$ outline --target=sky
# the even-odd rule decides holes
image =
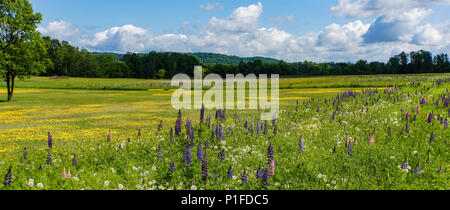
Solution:
[[[55,38],[68,41],[73,45],[97,52],[113,52],[117,53],[158,51],[159,52],[209,52],[246,57],[257,56],[270,57],[287,61],[352,62],[361,59],[386,62],[390,57],[403,51],[408,52],[422,49],[430,51],[434,54],[446,52],[450,49],[450,0],[257,0],[167,0],[163,1],[143,0],[30,0],[35,11],[43,14],[43,20],[38,29],[43,34]]]

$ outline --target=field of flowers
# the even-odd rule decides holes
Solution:
[[[313,88],[313,84],[307,89],[297,88],[308,83],[303,79],[284,79],[281,83],[292,87],[280,90],[280,108],[277,118],[270,121],[259,121],[260,112],[265,112],[264,108],[256,110],[173,110],[170,104],[171,90],[153,89],[146,91],[67,89],[41,89],[29,87],[17,89],[15,101],[11,103],[0,102],[0,174],[3,179],[0,190],[30,189],[107,190],[258,190],[262,189],[281,190],[414,189],[432,189],[449,190],[449,139],[448,120],[450,113],[450,74],[405,77],[402,81],[384,76],[372,76],[371,81],[365,80],[371,86],[350,88],[351,82],[327,77],[331,84],[340,81],[340,87]],[[318,81],[324,78],[311,78]]]

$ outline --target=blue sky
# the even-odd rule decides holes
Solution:
[[[169,0],[165,1],[133,0],[124,1],[114,0],[31,0],[35,11],[42,13],[44,19],[39,29],[43,34],[69,41],[73,44],[93,51],[124,52],[172,51],[187,52],[211,52],[245,56],[264,56],[293,61],[303,60],[324,61],[353,61],[361,59],[385,61],[388,57],[399,52],[425,49],[436,53],[449,49],[450,13],[450,0],[431,0],[425,1],[405,0],[322,0],[318,1],[270,0],[251,1],[247,0],[190,0]]]

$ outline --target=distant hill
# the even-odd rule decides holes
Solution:
[[[262,62],[271,63],[276,63],[280,62],[280,60],[272,59],[273,58],[257,57],[242,57],[225,55],[221,54],[211,53],[187,53],[187,54],[197,58],[201,63],[208,64],[225,64],[238,65],[241,61],[245,63],[250,62],[252,62],[256,60],[261,60]]]
[[[240,57],[214,53],[184,53],[186,54],[194,57],[198,59],[200,63],[207,64],[225,64],[238,65],[241,61],[245,63],[250,62],[252,62],[256,60],[261,60],[262,62],[269,63],[278,63],[281,61],[276,59],[256,56],[257,57]],[[94,52],[92,53],[99,56],[102,55],[114,55],[118,60],[122,59],[124,54],[113,53],[103,52]],[[148,53],[138,53],[142,55]]]

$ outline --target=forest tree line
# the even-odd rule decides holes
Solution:
[[[447,54],[443,53],[433,56],[430,52],[422,50],[408,53],[404,52],[390,58],[386,63],[380,62],[369,62],[365,60],[360,60],[354,63],[317,63],[308,61],[287,63],[283,61],[275,62],[265,62],[258,59],[248,62],[241,62],[237,65],[229,64],[201,64],[197,58],[189,54],[165,52],[150,52],[146,54],[128,53],[124,55],[97,53],[91,53],[86,50],[71,46],[68,42],[44,37],[47,48],[47,54],[52,64],[48,66],[46,71],[39,74],[42,76],[51,76],[55,75],[60,76],[78,77],[99,78],[143,78],[147,79],[160,78],[170,78],[179,73],[184,73],[192,76],[194,66],[199,65],[203,65],[205,74],[214,73],[221,75],[241,73],[245,75],[252,73],[257,74],[275,74],[297,76],[330,75],[361,75],[384,74],[404,74],[427,73],[439,73],[450,72],[450,64]],[[227,59],[221,55],[220,59]]]

